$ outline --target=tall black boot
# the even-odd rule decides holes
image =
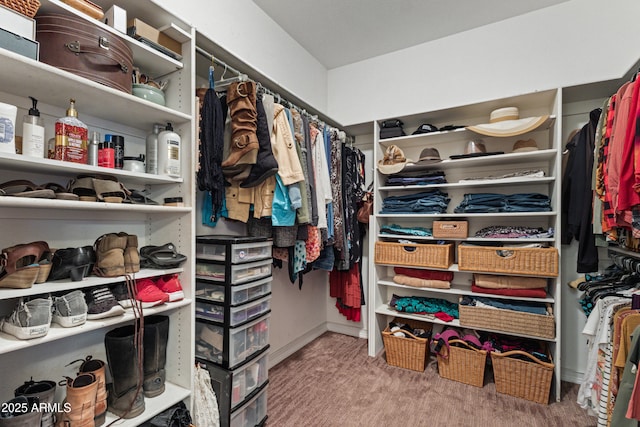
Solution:
[[[156,315],[144,318],[144,380],[143,384],[144,394],[147,397],[154,397],[164,392],[166,374],[165,370],[167,345],[169,330],[169,317]]]
[[[251,170],[248,177],[239,186],[245,188],[255,187],[268,178],[275,175],[278,171],[278,164],[273,154],[271,143],[271,139],[264,107],[259,96],[256,103],[257,115],[257,136],[259,146],[257,156],[257,160],[255,164],[251,166]]]
[[[108,331],[105,336],[105,344],[108,368],[113,382],[108,385],[108,410],[121,418],[133,418],[141,414],[145,410],[144,397],[142,391],[142,378],[141,361],[138,357],[138,351],[134,334],[134,325],[128,325]]]

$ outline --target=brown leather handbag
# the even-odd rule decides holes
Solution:
[[[364,195],[357,213],[357,220],[362,223],[369,223],[369,216],[373,214],[373,194],[371,191],[367,191]]]
[[[76,17],[54,14],[40,15],[36,17],[36,39],[40,44],[40,61],[115,89],[128,93],[132,92],[133,53],[128,45],[120,37],[101,28],[96,25]]]

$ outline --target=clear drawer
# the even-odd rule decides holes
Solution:
[[[272,241],[264,241],[258,242],[234,244],[230,245],[231,248],[229,262],[234,263],[241,263],[260,260],[272,257]],[[227,244],[196,242],[196,258],[224,261],[227,261],[226,256]]]
[[[248,402],[236,411],[231,414],[230,427],[253,427],[261,424],[262,420],[267,416],[267,396],[268,384],[263,390]]]

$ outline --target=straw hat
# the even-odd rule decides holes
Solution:
[[[546,122],[549,116],[547,115],[519,119],[519,109],[516,107],[506,107],[494,110],[490,114],[490,118],[489,123],[472,126],[468,126],[467,129],[483,135],[497,137],[507,137],[520,135],[536,129]]]
[[[386,150],[383,159],[378,161],[378,170],[383,174],[392,174],[397,173],[403,170],[407,163],[407,160],[403,152],[400,148],[395,145],[390,145]]]
[[[539,149],[535,140],[530,138],[531,139],[525,140],[519,140],[514,143],[513,147],[512,152],[516,153],[519,152],[523,152],[536,151]]]

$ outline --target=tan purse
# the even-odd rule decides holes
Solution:
[[[373,213],[373,193],[370,191],[366,191],[362,199],[361,204],[358,210],[357,215],[357,220],[361,223],[369,223],[369,218]]]

